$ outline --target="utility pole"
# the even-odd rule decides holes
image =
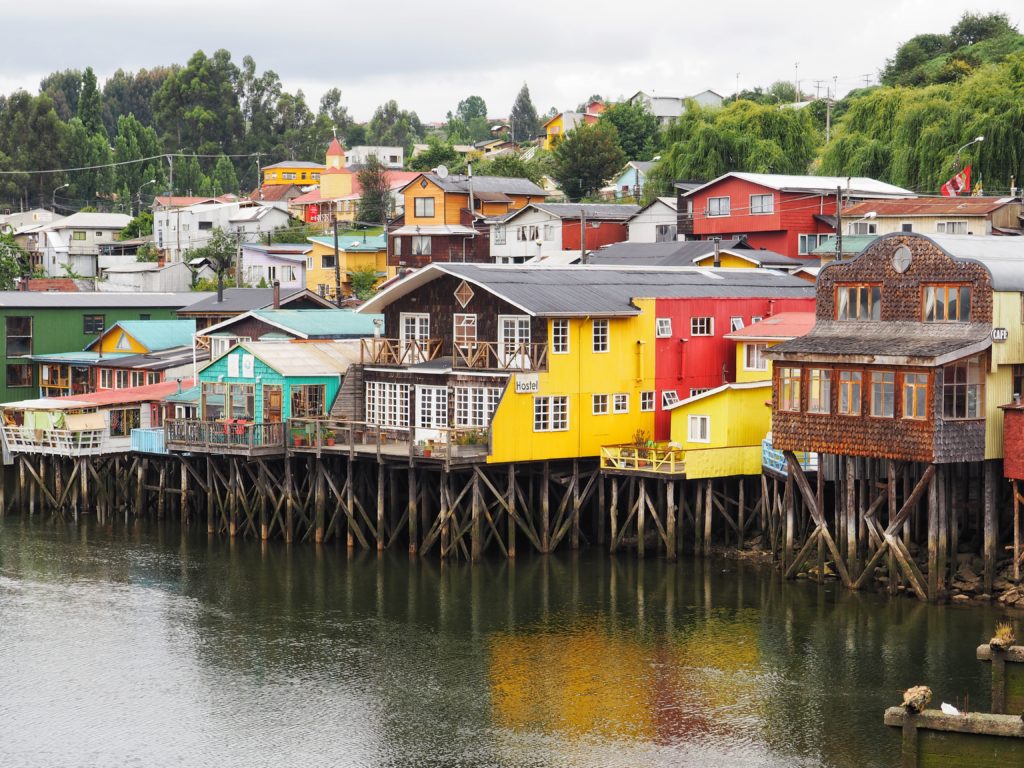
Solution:
[[[831,92],[828,92],[826,102],[826,144],[830,143],[831,118],[832,108],[832,96]]]
[[[836,199],[836,242],[835,261],[842,261],[842,192],[841,187],[837,186]]]
[[[795,76],[794,77],[795,94],[794,99],[794,103],[798,103],[801,99],[800,98],[800,93],[798,72],[799,62],[795,62],[794,67]]]
[[[341,279],[340,258],[339,245],[338,222],[336,214],[333,218],[333,242],[335,261],[335,280],[336,296],[335,303],[339,308],[342,299],[341,292]]]
[[[739,100],[739,94],[740,90],[739,85],[740,74],[738,71],[736,74],[736,81],[735,96],[734,100],[737,101]]]
[[[580,264],[587,264],[586,236],[586,222],[585,205],[581,203],[580,219],[581,223],[580,227],[581,249],[581,255]]]
[[[236,274],[235,279],[236,287],[242,287],[242,261],[241,248],[242,234],[243,230],[241,225],[236,228],[236,255],[235,270]]]

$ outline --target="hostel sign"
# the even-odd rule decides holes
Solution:
[[[516,375],[515,386],[515,394],[535,394],[539,392],[539,374],[535,373],[521,373]]]

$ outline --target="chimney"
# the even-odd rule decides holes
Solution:
[[[281,294],[280,289],[280,281],[275,279],[273,283],[273,309],[280,309]]]

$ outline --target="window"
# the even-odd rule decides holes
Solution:
[[[691,398],[702,394],[706,392],[710,391],[711,388],[707,387],[701,388],[690,388],[688,396]]]
[[[141,320],[145,320],[147,321],[151,319],[151,315],[149,314],[144,313],[140,313],[139,318]]]
[[[910,419],[927,419],[927,393],[928,375],[923,373],[908,373],[903,375],[903,418]]]
[[[570,349],[569,334],[569,325],[570,321],[566,319],[551,320],[552,350],[552,354],[568,354]]]
[[[810,368],[808,372],[807,383],[808,397],[807,412],[829,414],[831,405],[831,371],[827,369]]]
[[[6,357],[26,356],[32,354],[33,341],[32,337],[33,331],[33,318],[24,316],[8,316],[6,320]]]
[[[953,234],[968,234],[967,222],[961,221],[947,221],[945,222],[938,222],[936,225],[936,233]]]
[[[672,322],[671,318],[656,318],[656,338],[667,338],[672,336]]]
[[[198,221],[198,230],[202,231],[213,230],[213,221]]]
[[[594,394],[592,397],[592,413],[595,415],[605,415],[609,413],[609,396],[606,394]]]
[[[134,370],[130,372],[131,384],[132,387],[137,387],[144,386],[146,382],[146,372]]]
[[[152,371],[147,374],[147,384],[155,384],[160,383],[160,376],[159,372]]]
[[[751,321],[752,325],[762,321],[763,318],[760,316],[752,316]]]
[[[709,433],[709,417],[705,415],[688,415],[688,438],[690,442],[698,442],[705,443],[710,442]]]
[[[604,353],[609,351],[609,321],[606,319],[596,319],[592,321],[592,344],[593,352],[598,353]]]
[[[455,427],[488,427],[501,397],[501,389],[497,387],[479,387],[455,386]]]
[[[83,316],[83,333],[86,335],[95,335],[103,332],[105,325],[105,316],[101,314],[88,314]]]
[[[714,332],[714,323],[712,317],[691,317],[691,327],[690,331],[692,336],[712,336]]]
[[[125,370],[117,370],[115,373],[115,387],[118,389],[128,388],[129,384],[129,371]]]
[[[771,194],[750,195],[750,213],[754,215],[772,214],[774,211],[774,196]]]
[[[713,197],[708,199],[707,217],[727,216],[730,216],[730,197],[727,196],[723,197]]]
[[[798,238],[798,251],[799,255],[807,255],[812,253],[816,248],[827,240],[832,235],[826,234],[800,234]]]
[[[613,395],[613,409],[614,413],[629,413],[629,393],[618,393]]]
[[[872,371],[871,376],[870,415],[876,417],[894,417],[894,411],[895,373],[891,371]]]
[[[410,385],[385,382],[377,382],[371,381],[366,383],[366,420],[368,424],[385,427],[409,427],[409,413]]]
[[[85,241],[87,236],[85,231],[73,231],[72,236],[72,241]]]
[[[1018,364],[1013,364],[1012,376],[1013,386],[1012,393],[1024,397],[1024,365]]]
[[[767,360],[764,355],[767,345],[763,343],[745,343],[744,348],[745,356],[744,369],[750,371],[763,371],[767,370]]]
[[[982,399],[980,357],[972,357],[943,367],[943,416],[948,419],[975,419],[981,417]]]
[[[140,408],[131,408],[129,409],[115,409],[110,411],[109,431],[110,437],[126,437],[130,436],[132,428],[140,428]]]
[[[253,420],[255,412],[255,402],[254,385],[237,383],[227,384],[228,396],[228,407],[227,416],[232,419],[247,420]]]
[[[525,225],[517,228],[517,239],[520,241],[536,241],[539,237],[539,229],[537,225]]]
[[[336,258],[334,254],[326,254],[321,256],[321,269],[334,269],[336,265]]]
[[[105,389],[109,389],[113,388],[113,370],[106,368],[100,369],[100,388]]]
[[[7,387],[30,387],[33,383],[33,377],[32,366],[25,364],[8,364],[6,371],[6,383]]]
[[[428,256],[432,254],[432,240],[430,236],[414,236],[411,238],[412,244],[412,254]]]
[[[395,256],[401,256],[402,252],[402,238],[396,235],[393,239],[393,252]]]
[[[863,221],[856,221],[849,224],[848,234],[853,235],[870,235],[877,234],[877,222]]]
[[[506,244],[506,227],[503,225],[497,225],[493,227],[494,239],[494,243],[497,245],[502,245]]]
[[[968,322],[970,318],[971,290],[969,286],[946,285],[930,285],[924,287],[924,321],[929,322]]]
[[[731,317],[730,322],[730,332],[734,332],[740,330],[744,328],[744,321],[742,317]]]
[[[554,225],[550,224],[545,224],[543,227],[543,241],[550,241],[554,240],[554,235],[555,229]]]
[[[839,371],[839,406],[838,413],[848,416],[860,416],[860,387],[863,376],[859,371]]]
[[[877,285],[838,285],[836,291],[837,298],[836,305],[836,320],[880,320],[881,297],[881,287]]]
[[[435,202],[433,197],[423,198],[418,197],[414,199],[414,215],[417,217],[433,217],[435,214]]]
[[[534,396],[534,432],[563,431],[568,431],[568,396]]]
[[[641,391],[640,396],[640,410],[643,412],[651,412],[655,410],[655,391]]]
[[[676,241],[677,235],[677,224],[658,224],[656,227],[656,237],[655,242],[672,242]]]
[[[784,367],[779,370],[779,411],[800,412],[800,386],[801,372],[800,368]]]
[[[319,384],[315,385],[295,385],[291,387],[291,407],[290,414],[292,418],[308,418],[321,416],[325,414],[325,385]],[[408,426],[407,422],[402,426]]]
[[[442,429],[448,427],[448,389],[444,386],[421,386],[416,387],[417,402],[416,407],[416,426],[425,429]]]
[[[908,222],[902,222],[901,225],[901,232],[908,233],[913,232],[913,224]]]
[[[476,346],[477,338],[477,314],[457,314],[454,314],[454,342],[456,346],[465,349],[470,349]]]
[[[677,390],[663,390],[662,395],[662,409],[666,409],[675,404],[679,401]]]

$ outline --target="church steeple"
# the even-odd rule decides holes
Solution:
[[[332,140],[328,148],[326,155],[326,163],[328,168],[339,169],[345,168],[345,152],[336,136]]]

